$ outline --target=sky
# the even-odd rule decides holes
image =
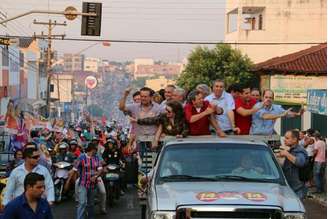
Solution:
[[[167,41],[205,41],[216,42],[223,41],[224,37],[224,24],[225,0],[105,0],[101,1],[97,0],[96,2],[102,2],[103,6],[102,17],[102,28],[100,37],[89,37],[81,36],[81,16],[73,21],[67,21],[67,27],[56,26],[53,31],[54,34],[66,34],[67,37],[72,38],[119,40],[144,40]],[[174,62],[184,60],[196,45],[145,44],[111,43],[111,47],[104,47],[100,42],[84,52],[87,57],[96,57],[113,61],[125,61],[132,60],[136,58],[151,58],[158,60]],[[31,10],[57,10],[62,11],[68,6],[75,6],[80,12],[82,7],[82,0],[0,0],[0,11],[10,17]],[[0,34],[32,36],[35,31],[38,35],[42,31],[47,34],[47,27],[33,24],[34,19],[47,22],[50,19],[63,23],[66,19],[61,15],[38,15],[34,14],[19,18],[9,23],[6,28],[0,25]],[[55,41],[54,48],[61,55],[65,53],[77,53],[87,47],[95,43],[87,42]]]

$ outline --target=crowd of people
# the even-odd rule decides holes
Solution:
[[[26,211],[30,207],[36,215],[48,214],[39,218],[52,218],[51,211],[45,210],[52,206],[56,200],[54,181],[55,177],[55,169],[54,164],[64,161],[70,163],[73,167],[68,173],[68,178],[64,186],[63,193],[68,196],[69,192],[74,191],[77,204],[76,214],[78,219],[83,219],[87,213],[88,218],[94,218],[95,195],[98,190],[100,211],[103,215],[107,213],[106,192],[104,182],[102,179],[107,170],[105,167],[110,164],[113,164],[122,166],[124,161],[127,156],[131,156],[132,152],[128,148],[128,141],[127,130],[125,130],[113,121],[105,124],[100,121],[91,118],[89,114],[85,113],[83,118],[76,125],[71,124],[62,128],[55,127],[52,129],[44,128],[31,130],[28,141],[23,144],[22,148],[15,149],[14,156],[15,159],[8,163],[7,168],[7,175],[8,179],[2,202],[4,209],[3,218],[26,218],[22,212],[14,211],[18,208],[24,208]],[[121,195],[123,195],[126,188],[126,184],[123,176],[120,180]]]
[[[235,84],[229,87],[226,92],[224,80],[215,80],[212,85],[212,89],[204,84],[197,85],[196,89],[188,92],[181,88],[173,85],[169,85],[162,91],[156,92],[149,88],[145,87],[133,94],[133,104],[126,104],[127,98],[131,89],[126,90],[119,104],[119,109],[129,116],[132,124],[131,134],[136,135],[136,139],[142,136],[154,136],[153,145],[156,146],[160,136],[164,135],[182,137],[189,135],[194,136],[215,134],[221,137],[228,135],[271,135],[275,134],[274,126],[276,119],[284,117],[294,117],[303,115],[303,108],[298,112],[293,112],[291,108],[287,110],[283,109],[282,106],[274,104],[274,92],[268,89],[263,91],[262,97],[258,88],[252,88],[246,84]]]
[[[274,104],[274,91],[267,89],[262,92],[257,88],[253,88],[246,84],[233,84],[226,90],[224,80],[215,80],[211,88],[205,84],[199,84],[196,89],[188,92],[181,88],[170,84],[163,90],[156,92],[149,88],[145,87],[134,93],[132,104],[125,104],[131,89],[126,90],[119,104],[120,110],[130,117],[131,125],[131,133],[134,138],[136,147],[141,151],[146,151],[149,144],[146,144],[145,136],[153,136],[151,150],[157,149],[161,137],[168,136],[180,137],[206,135],[215,135],[222,137],[229,135],[254,135],[271,136],[276,134],[274,127],[276,120],[283,117],[289,118],[303,115],[304,109],[294,113],[291,108],[286,110],[280,105]],[[323,193],[324,182],[323,178],[326,161],[326,144],[319,132],[310,129],[305,132],[296,130],[289,130],[284,137],[284,146],[276,156],[284,158],[283,169],[287,179],[292,188],[300,198],[304,198],[309,188],[315,186],[316,193]],[[304,179],[300,179],[302,175],[307,175]]]
[[[94,218],[95,193],[96,187],[99,195],[101,213],[106,214],[106,191],[102,177],[106,172],[105,166],[113,163],[121,166],[126,156],[136,153],[142,158],[148,150],[160,150],[160,143],[164,136],[178,138],[183,138],[188,136],[215,135],[221,138],[231,135],[259,135],[268,136],[276,134],[273,126],[278,118],[302,116],[303,108],[298,112],[294,112],[290,109],[286,110],[279,105],[274,104],[274,91],[267,89],[261,93],[259,89],[253,88],[246,84],[235,84],[226,89],[224,80],[214,80],[211,88],[205,84],[199,84],[194,90],[188,91],[174,85],[169,85],[163,90],[156,92],[148,87],[144,87],[132,94],[132,103],[126,104],[131,90],[127,88],[119,102],[119,109],[130,118],[131,126],[125,130],[114,121],[106,124],[93,118],[87,113],[83,114],[79,121],[74,124],[67,124],[63,127],[57,127],[55,121],[50,127],[31,130],[27,137],[24,124],[24,116],[15,111],[12,104],[8,105],[8,112],[6,116],[7,127],[19,130],[15,135],[19,133],[24,133],[24,137],[20,141],[21,147],[12,147],[15,152],[15,159],[8,164],[7,171],[8,181],[2,203],[4,207],[4,218],[26,218],[21,215],[36,214],[47,214],[42,218],[52,218],[50,207],[56,200],[54,189],[54,173],[53,164],[62,161],[71,162],[73,167],[69,172],[64,188],[65,193],[75,188],[75,194],[77,202],[76,214],[78,219],[84,218],[86,213],[89,218]],[[308,187],[315,186],[317,192],[323,192],[323,172],[326,162],[326,143],[317,131],[310,129],[306,131],[289,130],[286,134],[284,140],[288,149],[281,149],[277,155],[284,158],[283,169],[288,182],[294,191],[302,199],[305,195]],[[305,165],[311,177],[305,181],[300,179],[300,170],[304,170]],[[120,183],[123,196],[125,189],[125,183],[122,179]],[[22,119],[17,123],[17,117]],[[21,208],[25,211],[16,211]],[[25,214],[29,209],[33,210]]]

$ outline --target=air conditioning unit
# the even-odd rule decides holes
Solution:
[[[252,19],[254,16],[251,14],[243,14],[242,18],[243,16],[243,23],[250,23]]]
[[[241,29],[246,30],[251,30],[252,28],[252,23],[251,21],[254,17],[254,15],[250,14],[243,14],[242,16]]]

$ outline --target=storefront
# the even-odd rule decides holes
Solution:
[[[327,78],[327,44],[320,44],[295,53],[279,57],[274,58],[261,63],[256,64],[253,70],[256,74],[260,76],[260,90],[269,89],[273,90],[274,94],[275,103],[281,105],[286,109],[292,108],[292,111],[297,112],[302,108],[306,110],[302,117],[288,118],[282,118],[281,120],[277,120],[275,130],[282,135],[288,130],[293,129],[305,130],[309,128],[319,129],[322,134],[326,135],[327,126],[326,113],[316,111],[315,104],[311,107],[307,106],[309,101],[309,90],[311,95],[324,95],[327,86],[326,82]]]

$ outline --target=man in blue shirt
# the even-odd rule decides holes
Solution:
[[[299,134],[298,130],[288,130],[285,135],[284,142],[286,147],[282,147],[278,155],[280,157],[284,157],[285,159],[282,168],[288,182],[290,186],[300,199],[302,199],[305,197],[306,193],[305,183],[300,180],[299,172],[300,168],[304,167],[308,161],[308,155],[305,149],[298,144]]]
[[[279,105],[273,104],[274,96],[274,92],[268,89],[263,91],[263,102],[258,103],[253,107],[261,109],[254,114],[253,113],[252,119],[252,123],[250,131],[250,134],[255,135],[271,135],[275,134],[274,127],[274,125],[277,119],[284,117],[292,117],[299,116],[303,114],[303,109],[300,110],[300,112],[292,112],[292,107],[287,110],[283,109],[281,105]]]
[[[32,173],[27,174],[24,180],[24,193],[13,200],[6,205],[4,212],[3,218],[10,219],[51,219],[53,218],[50,207],[47,200],[41,198],[45,190],[45,184],[44,182],[45,178],[41,174],[30,172]]]

